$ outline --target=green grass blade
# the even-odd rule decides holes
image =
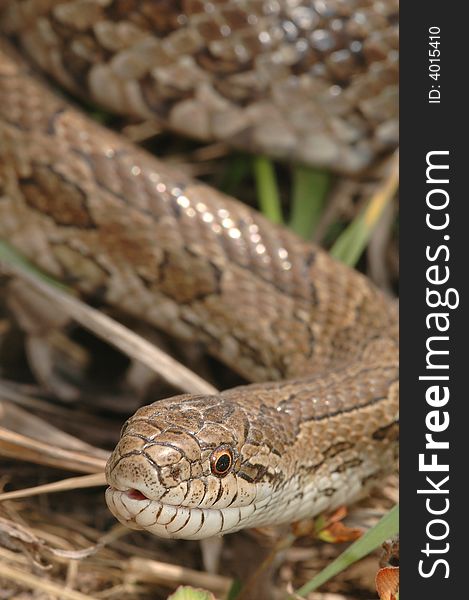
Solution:
[[[18,252],[8,243],[1,239],[0,240],[0,262],[3,262],[8,265],[17,266],[22,268],[26,271],[39,278],[43,281],[63,291],[70,291],[68,287],[52,277],[45,274],[44,272],[37,268],[22,255]]]
[[[221,180],[220,187],[223,192],[230,195],[236,195],[236,191],[241,184],[251,171],[251,160],[247,155],[241,154],[236,154],[231,157]]]
[[[333,257],[351,267],[356,265],[368,242],[371,232],[366,225],[362,214],[359,214],[354,220],[341,234],[329,252]]]
[[[296,596],[304,597],[310,592],[315,590],[331,578],[339,573],[377,548],[387,539],[394,536],[399,531],[399,506],[397,504],[372,528],[366,532],[363,536],[352,544],[338,557],[317,575],[295,592]]]
[[[167,600],[215,600],[215,596],[211,593],[207,591],[200,589],[195,588],[188,586],[180,586],[176,591],[167,598]]]
[[[273,163],[264,156],[255,156],[253,160],[253,165],[256,184],[259,204],[261,212],[274,223],[282,223],[283,221],[281,209],[280,196]]]
[[[326,194],[330,184],[331,177],[329,173],[312,169],[304,166],[296,166],[293,172],[293,190],[291,215],[289,223],[290,228],[294,231],[301,237],[306,240],[311,239],[313,233],[319,221],[324,206]]]
[[[226,600],[236,600],[236,599],[241,591],[242,587],[240,580],[236,579],[235,579],[232,584],[229,590]]]
[[[387,205],[391,202],[398,187],[399,178],[398,169],[398,155],[396,154],[393,161],[389,175],[384,183],[372,197],[365,208],[341,234],[331,249],[330,254],[335,258],[343,262],[349,266],[355,266],[366,246],[378,221]]]

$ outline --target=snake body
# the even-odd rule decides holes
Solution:
[[[285,228],[274,225],[252,209],[184,175],[91,120],[47,89],[5,41],[0,41],[0,234],[46,271],[181,338],[200,340],[213,354],[255,383],[209,396],[182,395],[142,408],[128,421],[107,466],[107,503],[117,518],[130,527],[146,529],[161,536],[197,539],[250,527],[297,520],[354,500],[375,480],[392,467],[396,451],[398,408],[398,331],[396,306],[360,274],[338,263],[319,248],[302,241]],[[33,0],[18,4],[24,9],[50,11],[73,3]],[[124,3],[103,1],[79,3],[104,8]],[[12,28],[15,5],[6,22]],[[149,3],[134,2],[141,10]],[[281,6],[304,5],[290,1]]]
[[[398,81],[398,0],[18,0],[0,0],[2,28],[17,38],[39,66],[50,73],[68,89],[112,110],[146,119],[157,119],[166,127],[200,139],[225,140],[237,147],[347,172],[356,172],[369,165],[380,153],[396,146],[398,134],[397,105]]]

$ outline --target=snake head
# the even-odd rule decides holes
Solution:
[[[145,529],[161,537],[198,539],[235,531],[245,526],[247,520],[255,513],[257,505],[268,502],[275,463],[261,440],[262,435],[250,424],[243,408],[221,394],[216,396],[196,396],[182,395],[141,408],[124,426],[118,444],[107,463],[106,474],[109,487],[106,493],[106,501],[112,513],[126,526],[137,529]]]

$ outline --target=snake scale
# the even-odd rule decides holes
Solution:
[[[250,527],[294,521],[352,501],[365,493],[369,485],[394,466],[398,428],[398,340],[397,307],[360,274],[333,260],[327,253],[266,220],[259,213],[163,163],[119,135],[103,128],[47,88],[6,40],[0,40],[0,234],[45,271],[180,338],[203,342],[208,350],[253,383],[211,396],[180,395],[142,408],[127,422],[107,467],[107,506],[127,526],[168,537],[197,539]],[[232,144],[348,171],[358,170],[394,143],[397,4],[393,1],[337,0],[154,1],[140,0],[0,0],[0,26],[66,87],[125,113],[166,120],[168,127],[209,139],[229,139]]]

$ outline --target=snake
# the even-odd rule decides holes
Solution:
[[[96,298],[183,340],[195,340],[251,383],[214,394],[182,394],[142,407],[126,422],[106,468],[106,501],[111,511],[124,525],[168,538],[201,539],[232,532],[307,519],[360,498],[395,465],[398,434],[398,306],[363,275],[239,201],[192,178],[91,119],[67,99],[55,93],[19,52],[32,55],[33,61],[73,93],[130,116],[158,120],[175,130],[208,140],[222,139],[236,147],[350,173],[367,166],[395,143],[396,3],[392,0],[247,0],[243,1],[163,0],[0,0],[0,28],[11,38],[0,37],[0,236],[46,272],[72,286],[89,298]]]

